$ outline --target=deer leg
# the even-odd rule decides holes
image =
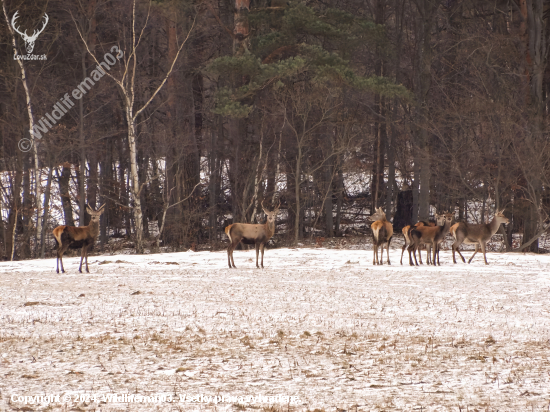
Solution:
[[[68,247],[68,245],[64,246],[62,245],[61,244],[57,254],[60,262],[61,264],[61,272],[64,273],[65,273],[63,264],[62,257],[64,253]],[[59,273],[58,271],[57,273]]]
[[[474,257],[478,252],[479,248],[479,243],[477,243],[475,247],[475,251],[471,258],[469,259],[468,263],[472,263],[471,262]]]
[[[258,243],[255,244],[256,256],[256,264],[257,268],[260,268],[258,264],[259,252],[260,244]]]
[[[233,253],[235,248],[238,243],[239,242],[235,243],[234,240],[229,244],[229,246],[227,251],[228,255],[228,265],[230,269],[233,268],[235,268],[233,257]]]
[[[263,264],[264,254],[265,247],[265,243],[262,243],[261,246],[261,265],[262,269],[264,268]]]
[[[460,256],[464,264],[465,263],[466,263],[465,259],[458,248],[457,246],[457,249],[456,249]]]
[[[432,251],[431,249],[431,245],[427,244],[425,244],[426,251],[427,253],[426,255],[427,265],[430,265],[431,263],[431,255]],[[419,259],[421,265],[422,263],[421,254],[419,250]]]
[[[458,252],[459,255],[464,263],[465,263],[465,259],[458,248],[460,245],[462,243],[457,240],[453,243],[452,248],[453,257],[453,261],[456,265],[455,251]]]
[[[441,266],[440,265],[439,258],[439,244],[435,242],[434,241],[433,248],[433,265],[436,266],[436,257],[437,259],[437,265]]]
[[[390,238],[387,243],[386,245],[387,257],[387,261],[388,265],[392,265],[391,264],[389,256],[389,247],[391,239],[392,238]]]
[[[231,263],[231,252],[232,244],[230,244],[227,250],[228,264],[228,265],[230,269],[232,268]]]
[[[408,250],[409,252],[409,260],[410,266],[415,266],[415,264],[413,264],[412,258],[412,254],[414,254],[414,258],[415,260],[416,266],[418,266],[418,262],[416,256],[416,250],[417,246],[413,243],[409,246]]]
[[[373,245],[373,265],[376,265],[377,250],[376,241],[377,240],[374,240]]]
[[[404,252],[407,246],[407,243],[405,243],[402,247],[402,252],[400,264],[402,265],[403,264],[402,261]]]
[[[234,261],[234,256],[233,254],[236,247],[238,243],[236,243],[231,245],[231,263],[233,268],[236,268]]]
[[[81,259],[79,268],[79,272],[82,273],[82,264],[85,253],[85,250],[86,246],[82,246],[81,253]]]
[[[59,249],[56,253],[57,258],[56,259],[56,263],[57,267],[56,269],[56,273],[59,273],[59,262],[60,258]]]
[[[235,250],[237,246],[240,242],[236,242],[238,243],[235,243],[232,249],[231,254],[231,259],[233,268],[236,268],[234,261],[234,250]]]
[[[481,245],[481,251],[482,251],[484,256],[485,264],[488,265],[488,263],[486,257],[486,244],[482,242]]]
[[[86,265],[86,272],[89,273],[88,262],[88,247],[86,247],[85,259]]]
[[[416,243],[412,245],[412,250],[415,262],[415,265],[419,267],[418,262],[416,254],[416,253],[418,249],[420,255],[419,247],[420,245]]]
[[[456,264],[457,262],[456,263],[455,253],[457,246],[455,246],[457,242],[455,241],[452,245],[452,251],[453,263]]]

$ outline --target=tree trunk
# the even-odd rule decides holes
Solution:
[[[84,95],[79,100],[79,173],[79,226],[84,226],[87,224],[85,211],[86,199],[85,187],[86,165],[86,154],[84,128],[84,110],[83,105]],[[82,50],[81,65],[83,79],[87,78],[86,69],[86,49]]]
[[[412,133],[415,139],[414,148],[414,161],[415,171],[413,189],[415,197],[415,207],[413,211],[413,220],[419,219],[423,220],[429,218],[431,162],[429,148],[428,133],[426,126],[428,111],[428,94],[431,83],[431,66],[433,55],[431,44],[431,35],[439,3],[432,0],[417,0],[415,3],[418,10],[416,29],[416,53],[414,59],[415,68],[414,83],[415,106],[414,124]]]
[[[6,245],[9,260],[13,261],[15,254],[16,245],[15,243],[17,226],[19,219],[19,215],[22,207],[21,200],[21,196],[23,172],[23,165],[22,158],[23,155],[20,151],[16,156],[16,165],[15,176],[12,175],[10,180],[11,196],[11,203],[8,216],[7,238]]]
[[[25,92],[27,113],[28,115],[29,137],[32,144],[32,149],[34,161],[35,190],[36,208],[36,217],[35,246],[38,242],[38,234],[42,231],[41,220],[42,222],[41,199],[41,171],[39,165],[37,142],[38,142],[34,135],[34,121],[30,91],[27,82],[27,77],[23,62],[21,59],[17,59],[18,64],[21,72],[21,79]],[[14,30],[9,20],[4,0],[2,0],[3,13],[11,35],[12,47],[15,55],[17,54],[17,50]]]
[[[395,142],[397,142],[397,131],[394,122],[397,117],[397,101],[394,100],[391,119],[390,133],[386,141],[387,145],[388,173],[388,179],[386,189],[386,216],[389,221],[392,215],[392,210],[394,194],[393,191],[396,184],[395,181]]]
[[[223,142],[223,137],[218,135],[223,132],[223,127],[218,127],[216,131],[215,127],[211,129],[210,134],[211,139],[210,143],[209,162],[209,234],[210,242],[217,242],[217,200],[218,174],[219,174],[217,162],[217,152],[216,148],[218,139]],[[218,116],[218,125],[222,124],[221,116]]]
[[[341,168],[342,162],[340,154],[337,163],[338,172],[337,170],[336,189],[336,193],[337,199],[335,221],[335,233],[337,237],[341,235],[340,231],[341,217],[345,187],[344,186],[344,180],[343,173]]]
[[[140,185],[137,162],[137,157],[136,126],[132,111],[131,104],[128,102],[126,106],[126,114],[128,125],[128,138],[130,167],[130,178],[133,203],[133,212],[135,233],[135,249],[137,254],[143,254],[144,250],[143,239],[143,221],[140,194]]]
[[[40,256],[43,260],[45,256],[45,235],[47,228],[47,224],[49,217],[49,209],[51,189],[52,176],[53,172],[53,167],[50,165],[48,172],[47,182],[45,191],[44,206],[43,210],[44,210],[42,229],[40,236]]]
[[[547,113],[546,97],[543,91],[543,81],[548,61],[548,52],[549,31],[547,26],[545,5],[543,0],[519,0],[520,12],[522,16],[522,22],[520,28],[520,33],[526,48],[525,58],[526,70],[528,75],[530,95],[527,101],[530,107],[526,112],[532,115],[527,120],[528,128],[525,132],[525,141],[523,145],[525,149],[524,159],[518,159],[524,165],[524,176],[529,185],[528,196],[528,205],[523,213],[524,229],[523,243],[527,243],[537,236],[541,224],[544,219],[541,214],[542,192],[543,188],[541,174],[544,167],[544,159],[541,154],[546,146],[544,142],[547,138],[544,132]],[[524,250],[538,253],[539,249],[538,238]]]
[[[325,215],[326,235],[329,237],[334,237],[334,231],[333,208],[333,192],[332,188],[333,178],[332,168],[329,164],[324,167],[325,176],[324,177],[326,189],[326,193],[324,201]]]
[[[113,146],[112,139],[107,139],[106,144],[105,156],[101,162],[101,170],[99,191],[100,195],[101,203],[105,205],[103,217],[100,221],[100,243],[103,249],[108,242],[108,231],[111,215],[111,202],[110,197],[113,184],[112,166],[112,154]]]
[[[63,164],[61,176],[57,175],[61,200],[64,216],[64,224],[68,226],[75,226],[73,216],[73,212],[70,195],[71,164],[68,162],[64,162]],[[55,173],[57,174],[57,168]]]
[[[295,166],[294,184],[295,196],[295,212],[296,212],[294,224],[294,241],[297,242],[301,237],[300,227],[301,209],[301,203],[300,205],[301,195],[300,191],[301,183],[301,168],[302,152],[302,148],[300,144],[298,144],[297,151]]]
[[[31,252],[32,228],[33,202],[31,188],[32,187],[31,176],[30,160],[26,155],[23,159],[23,183],[22,181],[23,191],[22,207],[19,214],[20,220],[18,223],[18,231],[21,235],[21,245],[19,249],[18,257],[21,259],[32,258]]]

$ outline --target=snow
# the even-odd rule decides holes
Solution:
[[[79,257],[64,258],[66,274],[55,274],[55,259],[0,263],[0,409],[46,410],[49,406],[17,402],[19,396],[60,395],[60,400],[49,405],[50,410],[113,410],[311,411],[318,410],[383,411],[497,410],[504,411],[546,410],[550,401],[550,311],[547,306],[550,289],[550,255],[487,253],[488,267],[479,253],[471,264],[453,264],[450,251],[441,251],[441,267],[399,265],[401,249],[397,244],[390,250],[391,266],[372,266],[372,250],[310,248],[265,250],[264,270],[255,269],[255,251],[234,251],[236,269],[228,270],[226,251],[89,257],[91,274],[78,274]],[[174,403],[91,402],[86,396],[109,394],[172,395]],[[297,402],[284,404],[271,397],[271,403],[247,399],[200,403],[200,396],[297,396]],[[182,401],[175,394],[186,394]],[[73,400],[64,403],[66,394]]]

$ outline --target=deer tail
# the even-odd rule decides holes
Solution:
[[[53,250],[58,250],[60,246],[62,243],[61,239],[61,235],[65,229],[67,227],[65,226],[57,226],[53,231],[54,238],[55,242],[55,246]]]
[[[225,233],[228,237],[231,244],[232,242],[232,240],[230,232],[231,232],[232,225],[230,225],[225,228]]]

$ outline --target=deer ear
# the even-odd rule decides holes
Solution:
[[[105,211],[105,204],[103,204],[97,211],[97,212],[102,213]]]
[[[94,211],[88,206],[90,205],[86,205],[86,210],[88,214],[92,215]]]

